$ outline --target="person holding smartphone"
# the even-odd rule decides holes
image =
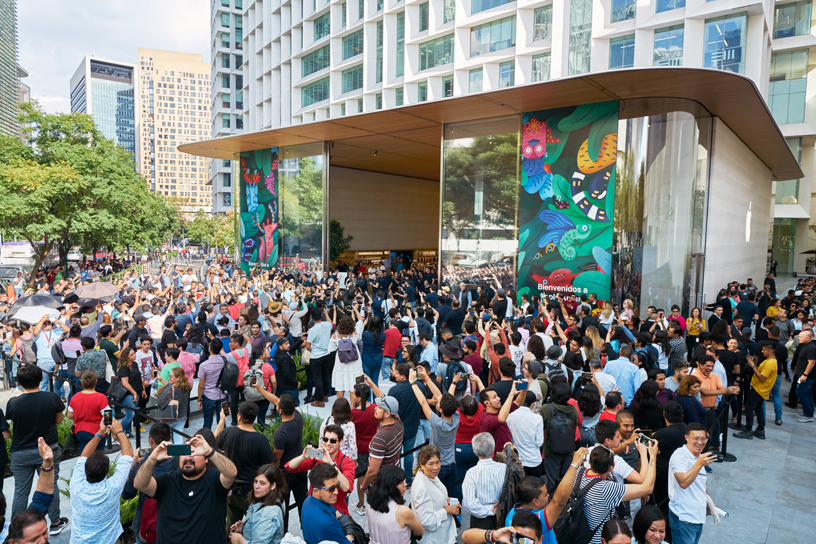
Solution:
[[[72,397],[67,410],[67,417],[74,420],[74,428],[79,450],[84,451],[85,447],[93,438],[103,419],[103,412],[109,409],[108,400],[105,395],[96,391],[97,376],[93,370],[85,370],[81,376],[82,391]],[[97,449],[102,450],[105,445],[105,440],[99,440]]]

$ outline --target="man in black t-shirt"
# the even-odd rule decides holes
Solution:
[[[134,480],[134,486],[141,492],[157,501],[156,525],[157,529],[157,544],[224,542],[227,538],[226,524],[227,496],[237,474],[237,468],[227,457],[216,450],[199,434],[190,439],[191,455],[179,457],[179,470],[166,472],[154,476],[153,472],[158,462],[170,458],[166,448],[173,443],[166,441],[157,446],[141,466]]]
[[[803,409],[803,417],[796,421],[806,423],[814,420],[814,412],[813,385],[816,380],[816,345],[813,341],[814,334],[812,330],[804,330],[799,333],[799,343],[801,347],[799,355],[796,361],[795,373],[798,378],[796,391],[799,401],[801,401]]]
[[[282,421],[276,430],[273,437],[274,457],[274,463],[281,468],[292,459],[300,455],[303,451],[302,435],[303,431],[303,420],[300,413],[295,409],[294,396],[287,394],[282,394],[278,400],[277,405]],[[290,493],[292,493],[300,516],[303,504],[308,495],[307,473],[291,473],[282,470],[285,479]],[[288,531],[288,508],[284,515],[284,531]]]
[[[656,478],[653,493],[657,505],[668,517],[668,494],[669,462],[675,450],[685,445],[685,425],[683,421],[683,407],[675,401],[668,401],[664,408],[664,419],[667,426],[655,432],[652,436],[659,443],[659,450],[656,462]]]
[[[223,452],[238,467],[238,474],[232,487],[232,492],[227,502],[227,527],[242,519],[249,506],[248,493],[252,490],[252,486],[257,469],[266,464],[274,462],[275,458],[266,436],[256,431],[253,424],[258,414],[258,407],[256,403],[251,401],[245,401],[240,404],[237,416],[238,425],[224,429],[226,416],[221,418],[215,432],[217,449]]]

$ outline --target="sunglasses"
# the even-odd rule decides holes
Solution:
[[[322,436],[322,440],[324,443],[328,442],[332,444],[337,444],[339,440],[335,438],[329,438],[324,436],[323,438]]]
[[[330,493],[334,493],[335,491],[339,489],[340,486],[339,483],[328,487],[318,487],[317,489],[325,490],[326,491]]]
[[[394,411],[390,405],[387,400],[387,396],[383,395],[379,398],[385,406],[389,413],[394,413]]]

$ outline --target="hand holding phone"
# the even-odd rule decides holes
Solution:
[[[323,457],[323,449],[317,448],[307,447],[305,451],[305,458],[322,459]]]
[[[187,444],[175,444],[166,446],[167,455],[175,457],[176,456],[189,456],[192,451],[191,445]]]
[[[221,407],[224,414],[226,416],[230,415],[230,410],[229,403],[226,401],[221,403]]]
[[[107,426],[111,425],[113,420],[112,415],[112,410],[110,409],[106,409],[103,413],[104,424]]]

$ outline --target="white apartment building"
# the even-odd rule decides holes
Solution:
[[[212,66],[211,93],[212,137],[221,137],[241,132],[243,128],[243,81],[241,68],[243,64],[243,33],[242,24],[243,0],[211,0],[211,62]],[[225,213],[233,209],[233,189],[234,185],[232,161],[226,160],[211,160],[210,165],[209,183],[212,187],[213,213]]]
[[[799,253],[816,245],[810,242],[811,192],[816,131],[816,110],[812,105],[816,85],[811,85],[810,54],[816,52],[816,36],[812,31],[812,1],[682,0],[393,0],[246,0],[244,14],[244,125],[247,132],[299,124],[587,73],[634,67],[679,66],[728,70],[748,76],[758,87],[804,170],[804,179],[775,182],[770,247],[782,273],[805,270],[805,256]]]

